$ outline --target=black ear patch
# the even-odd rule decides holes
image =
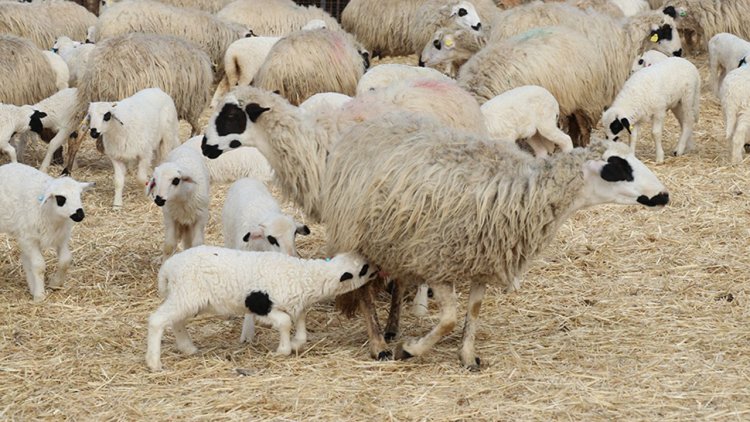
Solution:
[[[244,111],[234,103],[227,103],[222,109],[216,119],[215,122],[216,129],[219,136],[224,136],[235,133],[237,134],[242,133],[245,131],[247,124],[247,117]]]
[[[627,118],[624,118],[620,119],[620,121],[621,125],[629,132],[627,133],[632,133],[631,130],[630,126],[631,126],[629,121]]]
[[[301,227],[296,228],[295,233],[297,234],[304,235],[308,235],[311,233],[309,228],[305,225],[304,225]]]
[[[252,291],[245,299],[245,306],[250,312],[254,314],[263,316],[268,314],[271,310],[273,303],[266,292],[258,291]]]
[[[256,121],[261,114],[271,109],[263,107],[256,103],[250,103],[245,107],[245,111],[252,122],[256,122]]]
[[[243,242],[248,242],[250,238],[251,234],[249,231],[243,238],[242,237]]]
[[[746,57],[741,59],[738,65],[738,67],[742,67],[743,65],[747,64],[747,59]]]
[[[362,58],[365,71],[370,68],[370,60],[369,53],[366,51],[361,51],[360,54]]]
[[[610,182],[629,181],[634,181],[632,168],[626,159],[616,156],[611,156],[607,161],[608,163],[602,169],[600,174],[603,180]]]
[[[657,41],[668,40],[672,40],[672,28],[670,24],[665,24],[656,30],[652,30],[650,34],[652,36],[656,35],[658,37]]]
[[[616,135],[617,134],[623,130],[624,128],[622,124],[619,120],[614,120],[609,126],[611,132]]]
[[[367,264],[365,264],[362,268],[360,272],[359,273],[359,277],[361,277],[365,275],[369,269],[369,265]]]
[[[676,19],[677,15],[676,11],[674,7],[675,6],[668,6],[663,9],[663,13],[670,16],[674,19]]]
[[[351,273],[347,272],[344,272],[340,278],[340,282],[342,282],[348,280],[353,279],[353,275]]]
[[[112,117],[111,112],[106,112],[103,116],[103,120],[105,121],[109,121],[111,118]]]
[[[34,110],[34,112],[30,118],[29,126],[32,131],[38,133],[40,136],[43,130],[43,125],[41,119],[47,116],[47,114],[38,110]]]

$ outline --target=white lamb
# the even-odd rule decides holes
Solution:
[[[637,71],[650,66],[656,63],[668,58],[668,56],[656,50],[650,50],[645,52],[640,56],[635,59],[631,68],[631,74]]]
[[[94,185],[93,183],[80,183],[68,177],[55,179],[31,167],[16,163],[0,166],[0,207],[3,211],[0,215],[0,232],[9,234],[17,239],[21,252],[21,257],[29,289],[35,301],[41,301],[44,297],[44,284],[45,262],[42,252],[53,247],[58,255],[57,272],[49,283],[50,287],[61,287],[66,278],[72,259],[68,244],[73,223],[82,221],[85,216],[80,197],[82,192]]]
[[[186,354],[197,353],[185,327],[187,320],[204,311],[221,315],[240,315],[249,311],[262,322],[272,325],[280,334],[280,341],[276,353],[288,356],[293,350],[297,351],[307,340],[305,320],[307,310],[313,304],[359,288],[376,276],[377,271],[366,263],[364,258],[354,253],[339,254],[329,260],[320,259],[306,260],[274,252],[252,252],[206,246],[200,246],[180,253],[168,259],[161,267],[158,277],[159,292],[166,299],[149,318],[148,343],[145,361],[151,370],[161,370],[161,341],[165,328],[171,325],[178,350]],[[294,339],[290,335],[293,323],[295,327]]]
[[[42,50],[42,52],[47,59],[56,76],[55,83],[58,90],[68,88],[69,84],[70,74],[69,69],[66,63],[61,56],[51,51]]]
[[[87,67],[89,56],[96,46],[90,43],[81,43],[64,36],[58,38],[53,46],[52,51],[57,53],[67,64],[69,72],[69,86],[77,86],[77,81],[80,80]]]
[[[252,177],[260,180],[264,182],[268,182],[272,181],[274,177],[273,172],[266,158],[255,147],[238,148],[233,154],[225,154],[213,160],[203,157],[207,166],[211,183],[232,183],[244,177]],[[201,145],[203,136],[200,135],[190,138],[182,144],[201,152]]]
[[[411,79],[451,80],[451,78],[436,70],[429,67],[418,67],[401,64],[382,64],[370,68],[360,79],[357,86],[357,95],[360,95],[368,91],[387,86],[400,81]]]
[[[57,134],[50,141],[44,159],[40,166],[40,171],[45,172],[50,164],[55,151],[66,143],[70,137],[75,137],[82,135],[75,132],[77,124],[74,120],[75,108],[77,100],[77,88],[66,88],[32,106],[23,106],[25,109],[39,112],[44,115],[40,120],[44,129],[49,129]]]
[[[165,161],[155,168],[153,175],[146,188],[146,195],[153,199],[157,206],[162,207],[165,230],[165,240],[162,250],[162,259],[166,259],[174,253],[179,243],[186,249],[204,244],[205,228],[209,218],[210,187],[208,171],[204,158],[200,152],[188,146],[179,146],[170,152]]]
[[[16,136],[31,130],[39,134],[41,134],[43,128],[41,119],[45,117],[46,113],[37,112],[31,109],[10,104],[4,104],[0,103],[0,151],[5,152],[13,163],[18,162],[18,156],[22,155],[23,141]],[[12,144],[18,144],[18,153]]]
[[[727,73],[741,66],[745,58],[750,52],[750,42],[730,33],[719,33],[711,38],[708,44],[709,60],[709,77],[713,94],[714,93],[718,98],[721,85]]]
[[[164,157],[173,149],[179,145],[178,130],[178,119],[174,102],[170,96],[158,88],[148,88],[118,102],[94,102],[89,105],[90,128],[91,137],[96,139],[103,134],[104,153],[111,159],[114,169],[114,180],[115,194],[113,204],[114,209],[122,207],[122,199],[127,163],[137,162],[137,179],[142,185],[147,182],[155,151],[158,157]]]
[[[680,155],[694,147],[692,132],[693,126],[697,121],[699,113],[700,91],[700,76],[698,70],[690,61],[677,57],[671,57],[637,72],[627,80],[610,108],[604,112],[601,121],[608,139],[617,141],[629,135],[631,150],[635,152],[638,131],[644,122],[652,121],[652,133],[656,146],[656,162],[661,163],[665,159],[661,141],[663,126],[667,111],[671,110],[681,125],[681,134],[674,155]]]
[[[571,138],[557,127],[559,115],[559,107],[558,103],[552,94],[544,88],[533,85],[527,85],[507,91],[493,98],[482,105],[481,110],[486,120],[486,124],[491,137],[497,140],[513,143],[520,139],[525,139],[537,157],[544,157],[553,152],[556,145],[563,152],[568,152],[572,150],[573,146]]]
[[[743,146],[750,141],[750,67],[746,64],[737,69],[733,70],[726,75],[720,89],[720,95],[726,131],[726,140],[730,148],[730,157],[732,165],[742,162]]]

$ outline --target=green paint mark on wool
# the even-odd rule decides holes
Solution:
[[[518,35],[514,38],[518,41],[526,41],[530,39],[551,35],[553,32],[545,28],[534,28]]]

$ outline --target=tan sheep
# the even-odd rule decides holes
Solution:
[[[26,39],[11,35],[0,35],[0,81],[0,103],[17,105],[34,104],[52,95],[57,91],[56,80],[56,75],[50,63],[41,50],[33,43]]]
[[[256,35],[265,36],[284,36],[301,29],[311,20],[318,19],[324,21],[327,28],[333,30],[341,30],[340,26],[336,20],[323,10],[314,6],[301,6],[290,0],[234,0],[215,15],[220,18],[245,25],[251,28]]]
[[[32,40],[38,47],[45,50],[50,49],[58,36],[66,36],[76,40],[82,40],[86,38],[88,28],[96,24],[97,17],[83,7],[71,1],[45,1],[32,3],[0,2],[0,33],[12,34]]]

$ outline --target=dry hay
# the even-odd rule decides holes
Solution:
[[[0,235],[0,293],[4,299],[0,315],[0,418],[5,419],[49,419],[354,420],[620,420],[747,419],[750,408],[748,331],[750,274],[748,258],[750,174],[747,164],[728,168],[718,102],[704,89],[701,119],[695,131],[699,151],[654,166],[654,147],[647,134],[637,152],[668,186],[673,202],[663,211],[652,212],[638,207],[602,207],[578,212],[562,229],[553,245],[531,269],[520,292],[505,296],[490,288],[483,309],[477,344],[484,368],[480,373],[467,373],[458,364],[459,328],[426,356],[406,362],[377,362],[369,360],[362,321],[344,319],[327,304],[316,307],[309,316],[310,343],[298,357],[274,357],[278,334],[262,327],[254,345],[239,345],[240,318],[199,317],[187,327],[201,351],[190,358],[177,353],[171,332],[164,338],[162,373],[148,373],[144,361],[147,318],[160,302],[155,291],[156,257],[163,237],[160,209],[145,199],[142,187],[129,175],[123,212],[111,211],[112,186],[110,165],[88,145],[75,176],[99,184],[84,200],[88,217],[75,228],[72,244],[74,267],[64,289],[50,292],[43,304],[31,303],[15,243]],[[220,207],[227,187],[214,188],[207,243],[220,244]],[[405,336],[421,335],[435,323],[434,308],[429,318],[418,319],[405,312],[402,324]],[[322,256],[324,231],[315,225],[311,237],[300,239],[302,256]],[[670,117],[664,141],[669,152],[677,139],[675,120]],[[385,317],[388,296],[380,296],[381,321]],[[706,78],[705,58],[701,58],[701,71]],[[43,155],[36,147],[35,160]]]

